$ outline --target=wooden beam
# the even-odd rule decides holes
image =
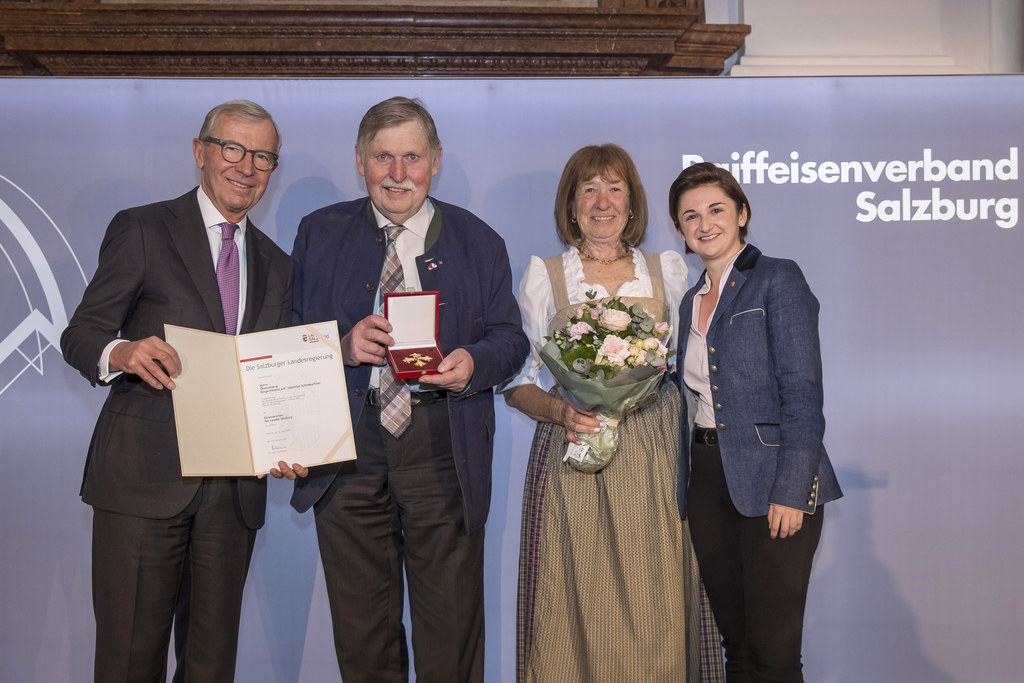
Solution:
[[[640,76],[679,73],[712,74],[721,72],[726,59],[738,48],[750,28],[743,26],[709,26],[703,22],[703,2],[686,0],[686,7],[589,7],[461,8],[402,6],[148,4],[57,2],[0,2],[0,74],[9,75],[101,76],[116,77],[161,76],[284,77],[401,76]]]

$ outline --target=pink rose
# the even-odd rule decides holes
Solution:
[[[622,364],[629,357],[630,351],[630,344],[626,341],[613,335],[608,335],[603,341],[598,353],[598,357],[605,357],[616,364]]]
[[[602,314],[599,321],[602,327],[611,331],[616,332],[624,330],[630,325],[632,319],[629,313],[613,309],[606,309]]]
[[[576,322],[570,329],[570,340],[575,341],[579,341],[583,335],[594,332],[594,330],[592,326],[585,322]]]
[[[670,330],[670,326],[668,322],[663,321],[661,322],[657,322],[654,327],[654,330],[657,335],[661,337],[667,336]]]

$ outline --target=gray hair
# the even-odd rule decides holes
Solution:
[[[378,103],[368,110],[359,124],[357,139],[357,148],[362,155],[369,144],[382,129],[413,121],[420,122],[426,133],[428,144],[435,159],[441,148],[441,144],[433,119],[420,100],[397,96]]]
[[[210,137],[217,126],[219,119],[222,115],[234,117],[253,122],[269,121],[273,127],[276,139],[275,154],[280,151],[282,140],[277,126],[272,117],[263,107],[249,100],[231,100],[218,105],[209,111],[205,118],[198,136],[200,140]]]

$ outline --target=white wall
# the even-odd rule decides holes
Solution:
[[[706,0],[706,13],[709,23],[748,23],[753,29],[729,75],[736,76],[1012,73],[1024,71],[1024,9],[1021,0],[826,0]]]

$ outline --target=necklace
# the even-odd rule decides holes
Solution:
[[[577,247],[577,251],[583,258],[597,262],[603,265],[610,265],[622,259],[631,254],[631,247],[626,246],[624,253],[612,259],[606,259],[595,257],[584,251],[581,247]]]

